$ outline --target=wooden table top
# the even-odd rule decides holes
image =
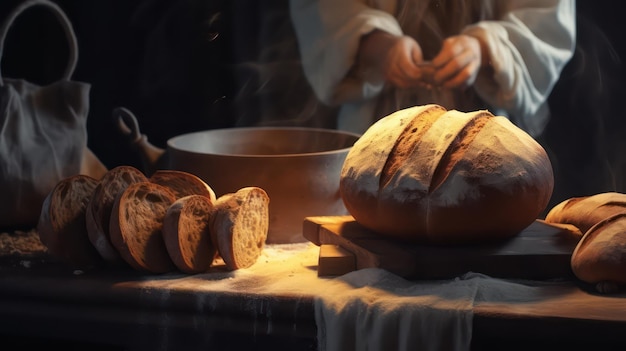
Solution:
[[[99,340],[122,344],[148,338],[163,338],[163,331],[170,331],[169,340],[202,338],[211,330],[262,335],[292,336],[316,339],[315,301],[341,289],[351,289],[338,286],[337,277],[320,277],[317,273],[319,247],[309,242],[295,244],[268,245],[259,261],[252,268],[231,272],[218,264],[207,273],[191,275],[176,272],[158,275],[147,274],[126,268],[101,268],[82,271],[71,268],[41,253],[19,257],[14,255],[0,258],[0,328],[8,333]],[[500,296],[487,285],[480,290],[486,297],[473,302],[473,336],[477,340],[494,337],[513,340],[530,337],[549,340],[564,338],[575,345],[596,340],[614,343],[626,343],[626,293],[603,295],[572,279],[546,281],[511,281],[521,287],[520,296]],[[497,283],[509,284],[508,280],[498,278]],[[423,284],[417,279],[413,284]]]

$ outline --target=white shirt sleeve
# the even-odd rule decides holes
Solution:
[[[547,98],[558,80],[563,69],[572,56],[575,48],[576,35],[575,0],[528,0],[526,1],[508,1],[508,11],[502,19],[495,21],[483,21],[465,28],[463,33],[479,37],[487,43],[493,73],[492,77],[479,76],[474,87],[479,96],[498,113],[506,115],[516,124],[533,135],[539,134],[544,128],[548,120]]]
[[[374,96],[382,89],[382,84],[377,86],[360,81],[356,82],[346,78],[355,61],[361,36],[375,29],[380,29],[396,35],[401,35],[402,31],[396,19],[388,12],[367,6],[364,1],[310,0],[290,0],[290,13],[298,41],[304,73],[317,97],[323,102],[329,104],[342,103]]]

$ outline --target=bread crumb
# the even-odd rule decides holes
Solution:
[[[0,233],[0,257],[13,256],[27,257],[47,253],[47,249],[44,244],[40,241],[38,233],[35,229],[28,231],[22,231],[18,230],[13,232],[4,232]]]

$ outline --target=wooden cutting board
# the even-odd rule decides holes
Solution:
[[[323,276],[338,275],[364,268],[383,268],[404,277],[414,279],[434,279],[451,278],[470,271],[501,278],[544,279],[572,277],[570,262],[571,255],[582,235],[576,227],[569,225],[556,225],[537,220],[515,237],[502,242],[478,245],[452,246],[433,246],[408,244],[387,239],[361,226],[350,216],[319,216],[305,218],[303,225],[303,236],[320,247],[318,275]]]

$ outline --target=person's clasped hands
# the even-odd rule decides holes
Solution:
[[[421,46],[410,36],[393,36],[386,34],[387,50],[381,62],[380,69],[386,81],[400,88],[408,88],[419,86],[430,88],[464,89],[473,85],[482,66],[483,58],[481,51],[481,45],[478,39],[471,36],[461,34],[445,39],[438,54],[429,61],[424,61]]]

